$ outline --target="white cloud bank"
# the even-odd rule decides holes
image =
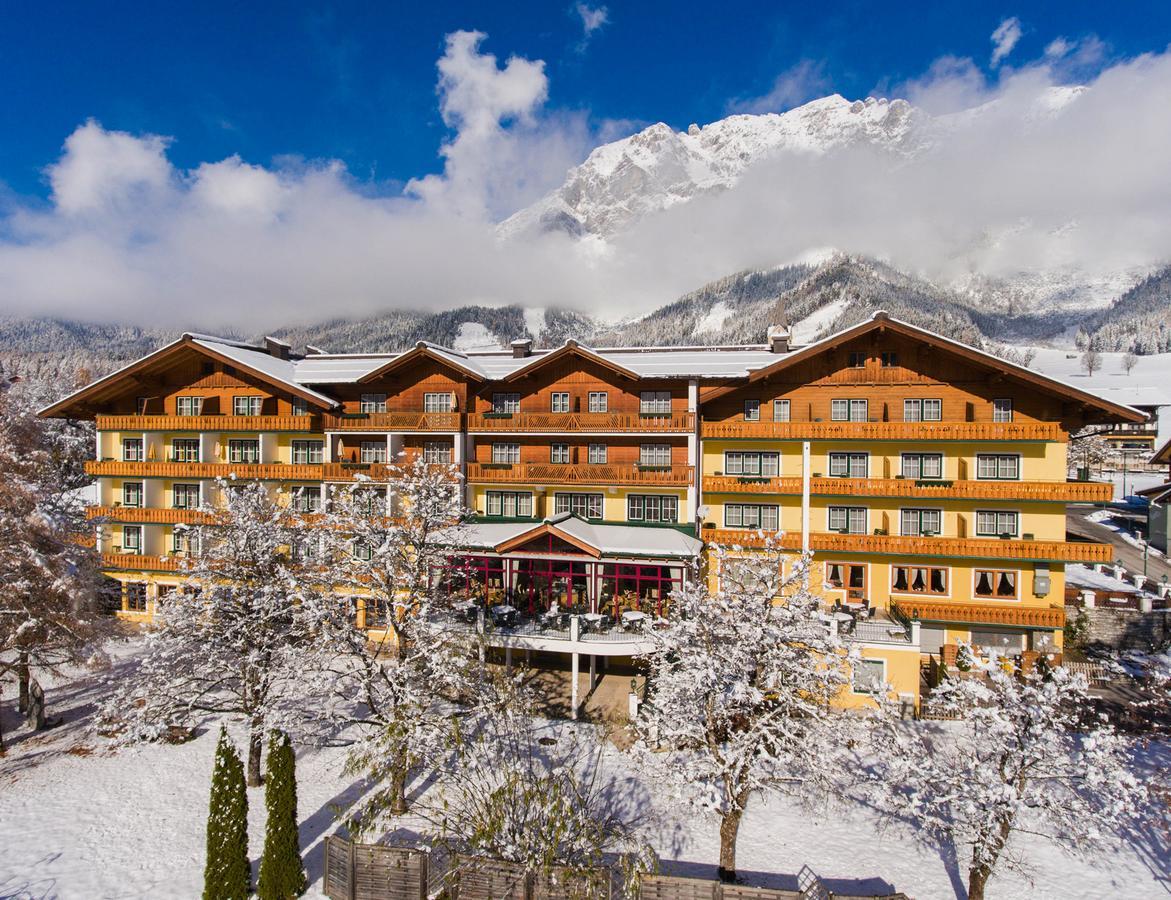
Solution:
[[[1097,67],[1081,94],[1052,91],[1103,53],[1093,41],[1050,43],[1046,56],[988,82],[971,60],[946,60],[897,92],[937,115],[980,105],[978,113],[936,120],[931,149],[910,160],[855,148],[820,157],[787,155],[751,168],[738,187],[652,215],[602,249],[555,235],[529,241],[498,241],[493,223],[561,182],[566,168],[583,158],[598,131],[585,118],[547,110],[548,80],[542,62],[513,57],[502,63],[482,50],[483,34],[451,34],[439,66],[438,104],[454,135],[443,147],[444,173],[413,181],[403,196],[376,196],[336,162],[290,162],[264,167],[234,157],[181,171],[167,159],[167,137],[121,133],[88,121],[67,138],[60,159],[47,168],[52,202],[8,205],[0,215],[0,313],[220,328],[253,329],[403,308],[448,308],[468,303],[568,306],[599,314],[624,315],[645,311],[705,282],[744,267],[777,265],[817,246],[881,256],[932,275],[959,276],[972,269],[994,274],[1073,265],[1095,272],[1120,271],[1166,259],[1171,253],[1171,130],[1165,99],[1171,95],[1171,54],[1150,54]]]

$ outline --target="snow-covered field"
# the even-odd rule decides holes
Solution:
[[[214,727],[182,746],[150,746],[113,752],[88,730],[88,717],[107,680],[126,674],[125,652],[107,675],[83,675],[47,690],[51,714],[66,716],[65,724],[39,737],[17,732],[10,694],[3,707],[10,752],[0,763],[0,898],[186,898],[200,895],[206,810],[215,743]],[[965,864],[917,841],[913,822],[885,821],[866,808],[810,810],[782,797],[753,803],[741,829],[739,860],[741,871],[775,886],[794,886],[796,873],[806,864],[832,888],[874,892],[896,889],[918,899],[963,897]],[[1159,897],[1171,894],[1171,860],[1130,849],[1091,862],[1070,858],[1037,839],[1023,838],[1019,848],[1031,861],[1031,879],[1007,872],[992,880],[990,898],[1044,898]],[[302,846],[311,883],[308,897],[320,897],[323,836],[335,829],[335,814],[362,796],[363,783],[342,774],[343,749],[303,749],[297,754]],[[672,871],[711,877],[718,844],[715,823],[663,809],[652,840]],[[251,855],[258,857],[263,835],[263,788],[250,791]],[[607,764],[625,768],[627,758],[613,750]]]

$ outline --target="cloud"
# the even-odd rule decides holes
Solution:
[[[73,132],[66,141],[61,159],[46,169],[52,190],[53,201],[61,212],[72,215],[98,212],[105,208],[142,200],[167,188],[172,172],[165,155],[169,140],[152,134],[138,137],[122,132],[104,130],[96,121],[90,120]]]
[[[829,89],[830,83],[822,62],[805,59],[777,76],[770,90],[761,96],[737,98],[729,102],[726,106],[729,113],[757,113],[780,112],[822,95]]]
[[[1020,20],[1016,17],[1011,17],[1002,21],[993,32],[990,38],[994,46],[990,61],[991,66],[995,67],[1001,63],[1013,50],[1022,36],[1022,30]]]
[[[578,52],[584,52],[594,34],[610,21],[608,8],[604,6],[592,7],[584,2],[577,2],[572,9],[580,19],[583,31],[582,37],[577,46]]]

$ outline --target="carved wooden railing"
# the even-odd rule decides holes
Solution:
[[[614,484],[676,486],[686,486],[692,483],[694,471],[692,466],[642,467],[631,464],[625,465],[531,464],[527,463],[509,464],[489,464],[473,463],[468,465],[467,478],[468,482],[486,482],[520,484],[531,483],[574,484]]]
[[[314,414],[300,416],[252,416],[218,415],[183,416],[161,415],[100,415],[96,417],[96,428],[100,431],[140,431],[241,432],[322,432],[322,416]]]
[[[677,432],[688,433],[694,430],[694,413],[649,414],[627,413],[520,413],[508,414],[469,414],[467,424],[469,432],[537,432],[560,433],[595,432],[625,432],[648,433]]]
[[[710,439],[729,438],[752,438],[786,440],[887,440],[910,441],[1066,441],[1068,436],[1058,423],[977,423],[961,422],[949,423],[927,422],[910,423],[902,422],[779,422],[704,421],[701,426],[701,437]]]
[[[908,497],[929,499],[968,498],[1030,501],[1079,502],[1107,502],[1113,497],[1113,486],[1107,483],[1067,481],[987,481],[979,480],[941,481],[889,478],[873,478],[869,479],[816,477],[810,479],[811,494],[823,496]],[[794,477],[710,476],[703,477],[703,491],[714,493],[753,493],[798,495],[802,492],[801,479]]]
[[[142,524],[203,524],[213,521],[213,517],[205,512],[195,509],[113,506],[91,506],[86,509],[86,519],[106,519],[119,522]]]
[[[901,599],[891,605],[897,612],[906,618],[932,621],[957,622],[1032,627],[1061,628],[1065,623],[1065,610],[1061,606],[1034,607],[1018,605],[998,605],[978,603],[960,603],[956,602],[907,600]]]
[[[198,478],[236,477],[243,479],[278,480],[299,480],[322,481],[323,466],[319,464],[280,464],[155,462],[87,461],[84,468],[87,474],[98,476],[129,477]]]
[[[433,431],[456,432],[461,429],[461,413],[454,412],[391,411],[386,412],[350,414],[346,415],[324,414],[323,419],[324,431]]]
[[[157,555],[143,554],[111,553],[103,553],[101,556],[103,568],[144,571],[180,572],[184,571],[185,558],[170,556],[161,557]]]

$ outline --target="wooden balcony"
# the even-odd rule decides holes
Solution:
[[[401,479],[409,467],[409,460],[398,467],[383,463],[338,462],[323,464],[322,469],[322,477],[324,481],[337,482],[353,481],[363,477],[375,482],[385,482],[396,479]],[[430,471],[452,471],[452,465],[436,464],[429,467]],[[458,466],[454,471],[458,472]]]
[[[173,556],[163,556],[143,554],[111,553],[103,553],[101,556],[103,568],[134,571],[154,571],[179,573],[184,571],[185,558]]]
[[[238,478],[247,479],[290,481],[322,481],[323,466],[318,464],[281,464],[150,462],[86,461],[85,468],[86,473],[95,476],[131,477],[190,478],[214,478],[234,475]]]
[[[687,487],[693,481],[693,466],[677,466],[645,468],[634,465],[617,465],[531,464],[492,464],[472,463],[467,466],[467,479],[469,483],[487,482],[491,483],[580,485],[597,484],[662,486]]]
[[[457,412],[390,411],[379,413],[367,413],[340,415],[326,414],[322,417],[325,431],[371,432],[390,431],[421,432],[458,432],[461,428],[461,414]]]
[[[1065,624],[1065,609],[1059,606],[1033,607],[1018,605],[999,605],[992,603],[963,603],[943,601],[920,601],[916,599],[901,599],[891,605],[897,612],[909,619],[917,618],[922,621],[967,623],[1027,627],[1062,628]]]
[[[810,536],[811,549],[817,554],[879,554],[954,558],[1007,559],[1025,561],[1090,562],[1109,562],[1114,558],[1112,547],[1106,544],[1011,539],[924,537],[813,532]],[[763,547],[767,535],[777,536],[776,545],[786,550],[799,550],[801,546],[800,532],[773,533],[749,530],[703,528],[701,535],[706,542],[728,546]]]
[[[223,415],[180,416],[158,415],[100,415],[95,418],[97,431],[125,431],[134,432],[157,431],[196,432],[293,432],[320,433],[322,429],[322,417],[317,414],[298,416],[245,416]]]
[[[1107,502],[1113,497],[1113,486],[1107,483],[1070,481],[1046,482],[980,480],[945,481],[886,478],[861,479],[816,477],[810,479],[811,494],[819,496],[937,499],[989,499],[1009,501],[1047,501],[1069,503]],[[705,493],[720,493],[801,495],[801,478],[757,478],[749,476],[703,476]]]
[[[86,519],[103,519],[123,523],[146,524],[202,524],[212,521],[212,516],[195,509],[116,506],[91,506],[86,509]]]
[[[880,422],[752,422],[734,421],[712,422],[704,421],[701,426],[701,436],[706,439],[834,440],[898,441],[902,442],[975,441],[1016,442],[1027,441],[1068,441],[1068,436],[1058,423]]]
[[[651,414],[623,413],[521,413],[508,414],[469,414],[467,418],[468,432],[475,432],[599,433],[616,432],[649,433],[691,433],[694,429],[694,413]]]

